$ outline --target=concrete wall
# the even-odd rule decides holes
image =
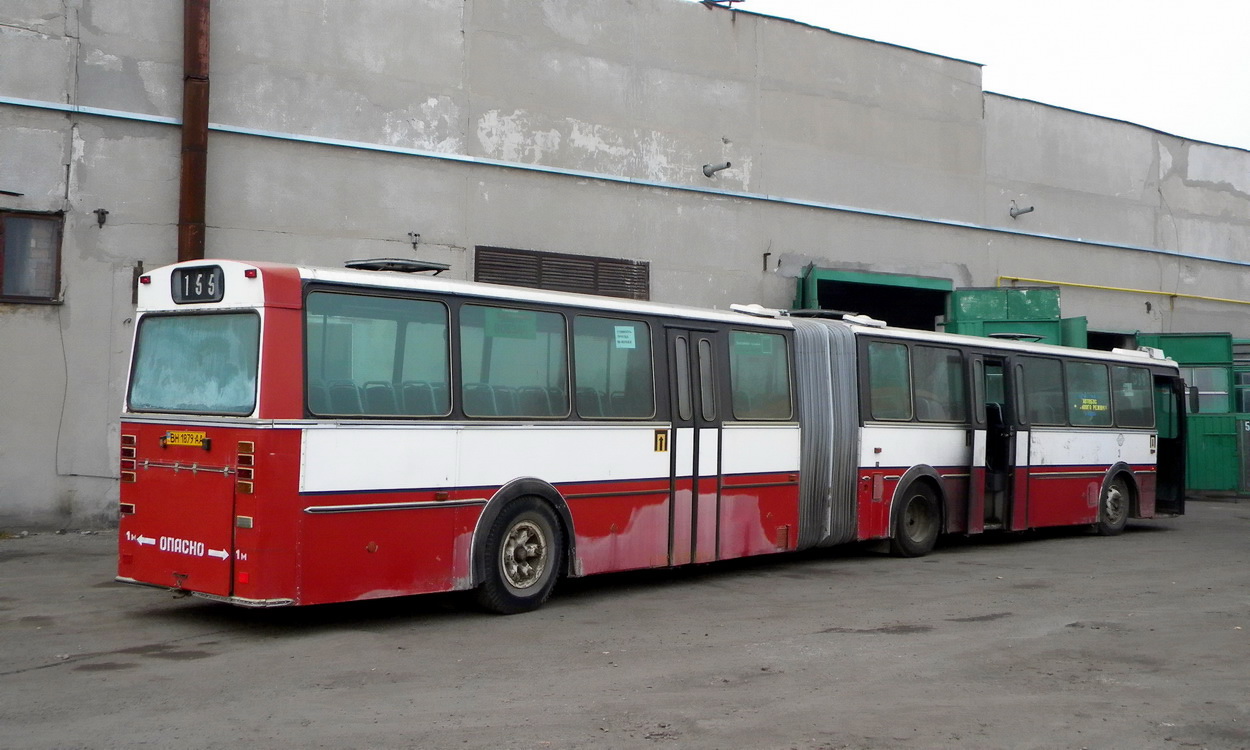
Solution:
[[[648,260],[654,300],[724,307],[733,302],[791,303],[796,275],[809,263],[840,269],[945,277],[959,286],[990,286],[1005,276],[1243,299],[1247,266],[1203,260],[1203,256],[1249,262],[1250,153],[1186,141],[1131,125],[982,93],[979,66],[777,20],[672,0],[340,0],[213,0],[207,254],[334,265],[349,257],[401,256],[451,263],[455,277],[470,278],[475,244]],[[117,424],[127,363],[133,270],[174,260],[176,225],[181,84],[181,4],[164,0],[11,0],[0,7],[0,191],[0,208],[64,212],[62,305],[0,305],[0,525],[99,525],[114,518]],[[1064,288],[1064,313],[1089,315],[1094,328],[1245,331],[1242,305],[1072,286]],[[1037,210],[1013,220],[1006,214],[1010,200]],[[733,166],[707,179],[701,165],[726,161]],[[109,210],[107,224],[96,226],[95,208]],[[422,235],[415,254],[407,233]]]
[[[1012,254],[996,265],[997,274],[1187,295],[1140,294],[1074,287],[1063,288],[1064,314],[1089,316],[1093,325],[1109,329],[1155,331],[1232,331],[1235,336],[1250,336],[1250,327],[1244,321],[1250,306],[1198,298],[1220,298],[1250,302],[1245,286],[1250,276],[1250,152],[1190,141],[1134,125],[1001,96],[986,95],[986,215],[991,223],[1029,232],[1152,249],[1155,253],[1127,251],[1103,246],[1048,242],[1035,253]],[[1019,206],[1034,206],[1036,211],[1011,219],[1007,212],[1012,199]],[[1223,264],[1199,258],[1231,260]]]

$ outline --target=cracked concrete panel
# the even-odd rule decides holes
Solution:
[[[1190,143],[1188,149],[1188,167],[1185,180],[1192,183],[1200,183],[1217,190],[1226,190],[1237,193],[1244,199],[1250,199],[1250,153],[1236,149],[1196,143]]]
[[[771,19],[719,12],[695,5],[664,0],[645,0],[637,14],[629,51],[633,59],[645,61],[650,67],[696,77],[742,81],[754,81],[758,73],[758,46],[760,25],[772,22],[787,23]]]
[[[224,0],[214,5],[213,120],[254,128],[445,152],[463,150],[464,51],[463,22],[464,3],[454,0],[394,0],[365,3],[248,2]]]
[[[1250,153],[1236,149],[1206,144],[1188,142],[1169,136],[1161,136],[1159,142],[1168,144],[1168,148],[1160,147],[1162,177],[1158,189],[1162,211],[1170,216],[1209,217],[1214,221],[1241,227],[1241,231],[1250,235]],[[1163,169],[1163,153],[1167,154],[1167,171]]]
[[[1019,182],[1030,182],[1079,192],[1106,195],[1129,201],[1148,201],[1154,184],[1152,169],[1156,153],[1154,133],[1145,129],[1040,104],[988,94],[986,98],[986,172],[990,179],[1009,179]]]
[[[474,0],[471,26],[473,34],[495,35],[530,41],[537,49],[558,48],[620,62],[646,61],[647,65],[693,75],[750,79],[755,73],[755,21],[749,17],[718,12],[672,0],[536,0],[519,4],[510,0]],[[681,55],[673,55],[673,49],[683,50]]]
[[[33,30],[27,26],[0,24],[0,91],[6,96],[59,103],[68,102],[68,91],[74,70],[75,40],[62,36],[49,35]]]
[[[6,0],[0,7],[0,27],[10,27],[52,37],[66,36],[66,28],[67,8],[78,5],[78,1],[68,3],[64,0]]]
[[[154,0],[136,0],[128,3],[86,3],[77,15],[78,21],[74,28],[81,41],[78,60],[76,98],[80,105],[169,117],[181,117],[183,51],[182,46],[183,14],[181,4]]]
[[[550,164],[553,160],[549,157],[560,149],[563,137],[559,129],[552,127],[545,127],[546,123],[539,123],[544,117],[519,110],[505,113],[498,110],[491,110],[478,117],[475,133],[477,145],[481,148],[483,155],[499,160],[522,163],[539,164]]]
[[[5,109],[0,111],[0,189],[24,194],[17,200],[6,198],[6,205],[37,211],[53,211],[63,209],[66,190],[64,165],[68,159],[64,120],[56,115]]]
[[[981,121],[981,70],[978,64],[950,59],[776,20],[760,23],[760,85],[766,90],[793,92],[862,103],[923,118],[974,123]]]
[[[1238,222],[1215,222],[1206,217],[1173,215],[1169,217],[1171,225],[1174,229],[1178,246],[1187,251],[1192,251],[1196,248],[1203,248],[1201,254],[1216,257],[1250,262],[1250,223],[1243,214]],[[1245,287],[1238,284],[1239,291],[1223,296],[1241,299],[1246,297]],[[1241,274],[1229,274],[1236,278],[1241,278]],[[1200,294],[1209,294],[1209,292],[1196,292]]]
[[[927,173],[960,174],[969,176],[982,175],[982,131],[979,127],[951,121],[927,120],[902,116],[895,112],[840,99],[830,99],[786,92],[767,92],[762,95],[760,111],[761,127],[769,142],[787,143],[821,152],[868,158],[907,167],[919,174]]]
[[[248,81],[249,97],[231,100],[221,89],[230,87],[214,81],[210,120],[217,122],[277,132],[447,153],[462,153],[464,148],[462,116],[457,97],[432,94],[406,98],[390,93],[377,93],[388,86],[374,79],[369,87],[344,86],[344,79],[334,75],[271,70],[258,64],[236,70],[238,77]]]
[[[221,136],[219,147],[210,151],[210,189],[207,206],[210,226],[252,232],[247,248],[219,248],[233,257],[269,257],[268,241],[273,234],[291,234],[313,244],[366,241],[397,243],[389,254],[409,257],[412,251],[407,232],[421,233],[423,243],[458,244],[464,230],[465,175],[459,165],[414,157],[260,141],[243,136]],[[302,257],[282,257],[274,260],[302,261]],[[230,187],[213,190],[212,185]]]
[[[515,108],[545,111],[581,120],[615,124],[631,122],[638,95],[636,73],[631,65],[610,59],[586,55],[574,50],[541,46],[541,40],[520,39],[488,32],[479,32],[472,37],[474,46],[468,73],[474,99],[485,108],[505,110]]]
[[[160,228],[159,236],[176,226],[178,218],[179,167],[179,141],[175,130],[159,125],[88,119],[76,125],[74,131],[74,158],[71,170],[71,202],[77,212],[89,215],[90,223],[82,247],[90,249],[89,256],[102,261],[122,260],[134,256],[136,248],[153,247],[147,240],[154,238],[145,228]],[[89,212],[102,207],[109,211],[104,231],[100,231]]]
[[[241,64],[261,63],[271,68],[326,73],[332,72],[353,73],[360,78],[383,77],[396,81],[459,82],[463,69],[463,0],[373,0],[367,3],[335,1],[311,3],[301,0],[268,0],[262,4],[250,0],[213,0],[214,49],[225,73],[235,61]]]
[[[861,141],[858,136],[840,148],[821,148],[807,144],[781,141],[766,143],[760,153],[760,162],[768,167],[755,187],[755,191],[848,206],[861,206],[907,214],[973,222],[980,222],[983,182],[981,174],[962,169],[918,168],[915,162],[888,157],[890,152],[878,153],[876,144],[869,142],[865,153],[850,146]],[[957,131],[949,139],[954,143],[972,144],[976,141]],[[915,148],[930,148],[933,142],[917,135],[923,143]],[[958,148],[952,148],[948,156],[958,154]],[[881,133],[892,132],[887,125]]]
[[[0,381],[5,385],[0,391],[0,410],[5,415],[0,424],[0,439],[7,449],[0,456],[0,497],[5,497],[4,514],[39,516],[60,486],[56,464],[57,420],[65,393],[67,363],[58,338],[60,306],[3,305],[0,309],[0,340],[13,348],[20,342],[59,341],[56,346],[21,346],[21,356],[0,356]],[[94,434],[103,432],[102,425],[93,429]]]
[[[639,123],[655,131],[722,137],[744,142],[754,136],[757,125],[750,113],[757,108],[754,82],[707,76],[659,68],[644,67],[638,74],[639,98],[632,116]]]
[[[634,127],[616,127],[568,118],[554,118],[522,110],[507,112],[491,109],[476,118],[475,137],[480,154],[488,158],[660,182],[687,184],[708,179],[702,173],[703,164],[731,161],[732,168],[718,173],[712,186],[724,189],[746,190],[751,174],[751,155],[734,149],[725,139],[714,137],[695,139]]]

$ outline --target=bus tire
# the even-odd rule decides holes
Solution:
[[[890,542],[890,553],[897,557],[919,557],[927,554],[933,549],[941,528],[941,519],[936,496],[933,490],[926,482],[918,481],[910,484],[900,496],[900,504],[895,515]]]
[[[1104,489],[1100,500],[1098,521],[1094,524],[1094,530],[1098,535],[1107,536],[1119,535],[1124,531],[1130,511],[1132,498],[1128,483],[1123,476],[1115,476]]]
[[[559,576],[559,567],[563,559],[563,540],[556,516],[548,504],[531,496],[517,499],[506,506],[494,521],[483,546],[485,575],[477,591],[477,603],[486,610],[501,614],[515,614],[535,610],[547,600]]]

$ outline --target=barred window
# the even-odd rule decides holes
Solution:
[[[0,300],[12,302],[57,300],[59,292],[60,252],[62,223],[63,217],[58,214],[40,214],[0,211]]]

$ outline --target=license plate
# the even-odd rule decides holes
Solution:
[[[202,447],[206,437],[206,432],[178,431],[171,431],[166,434],[164,442],[166,446],[179,446]]]

